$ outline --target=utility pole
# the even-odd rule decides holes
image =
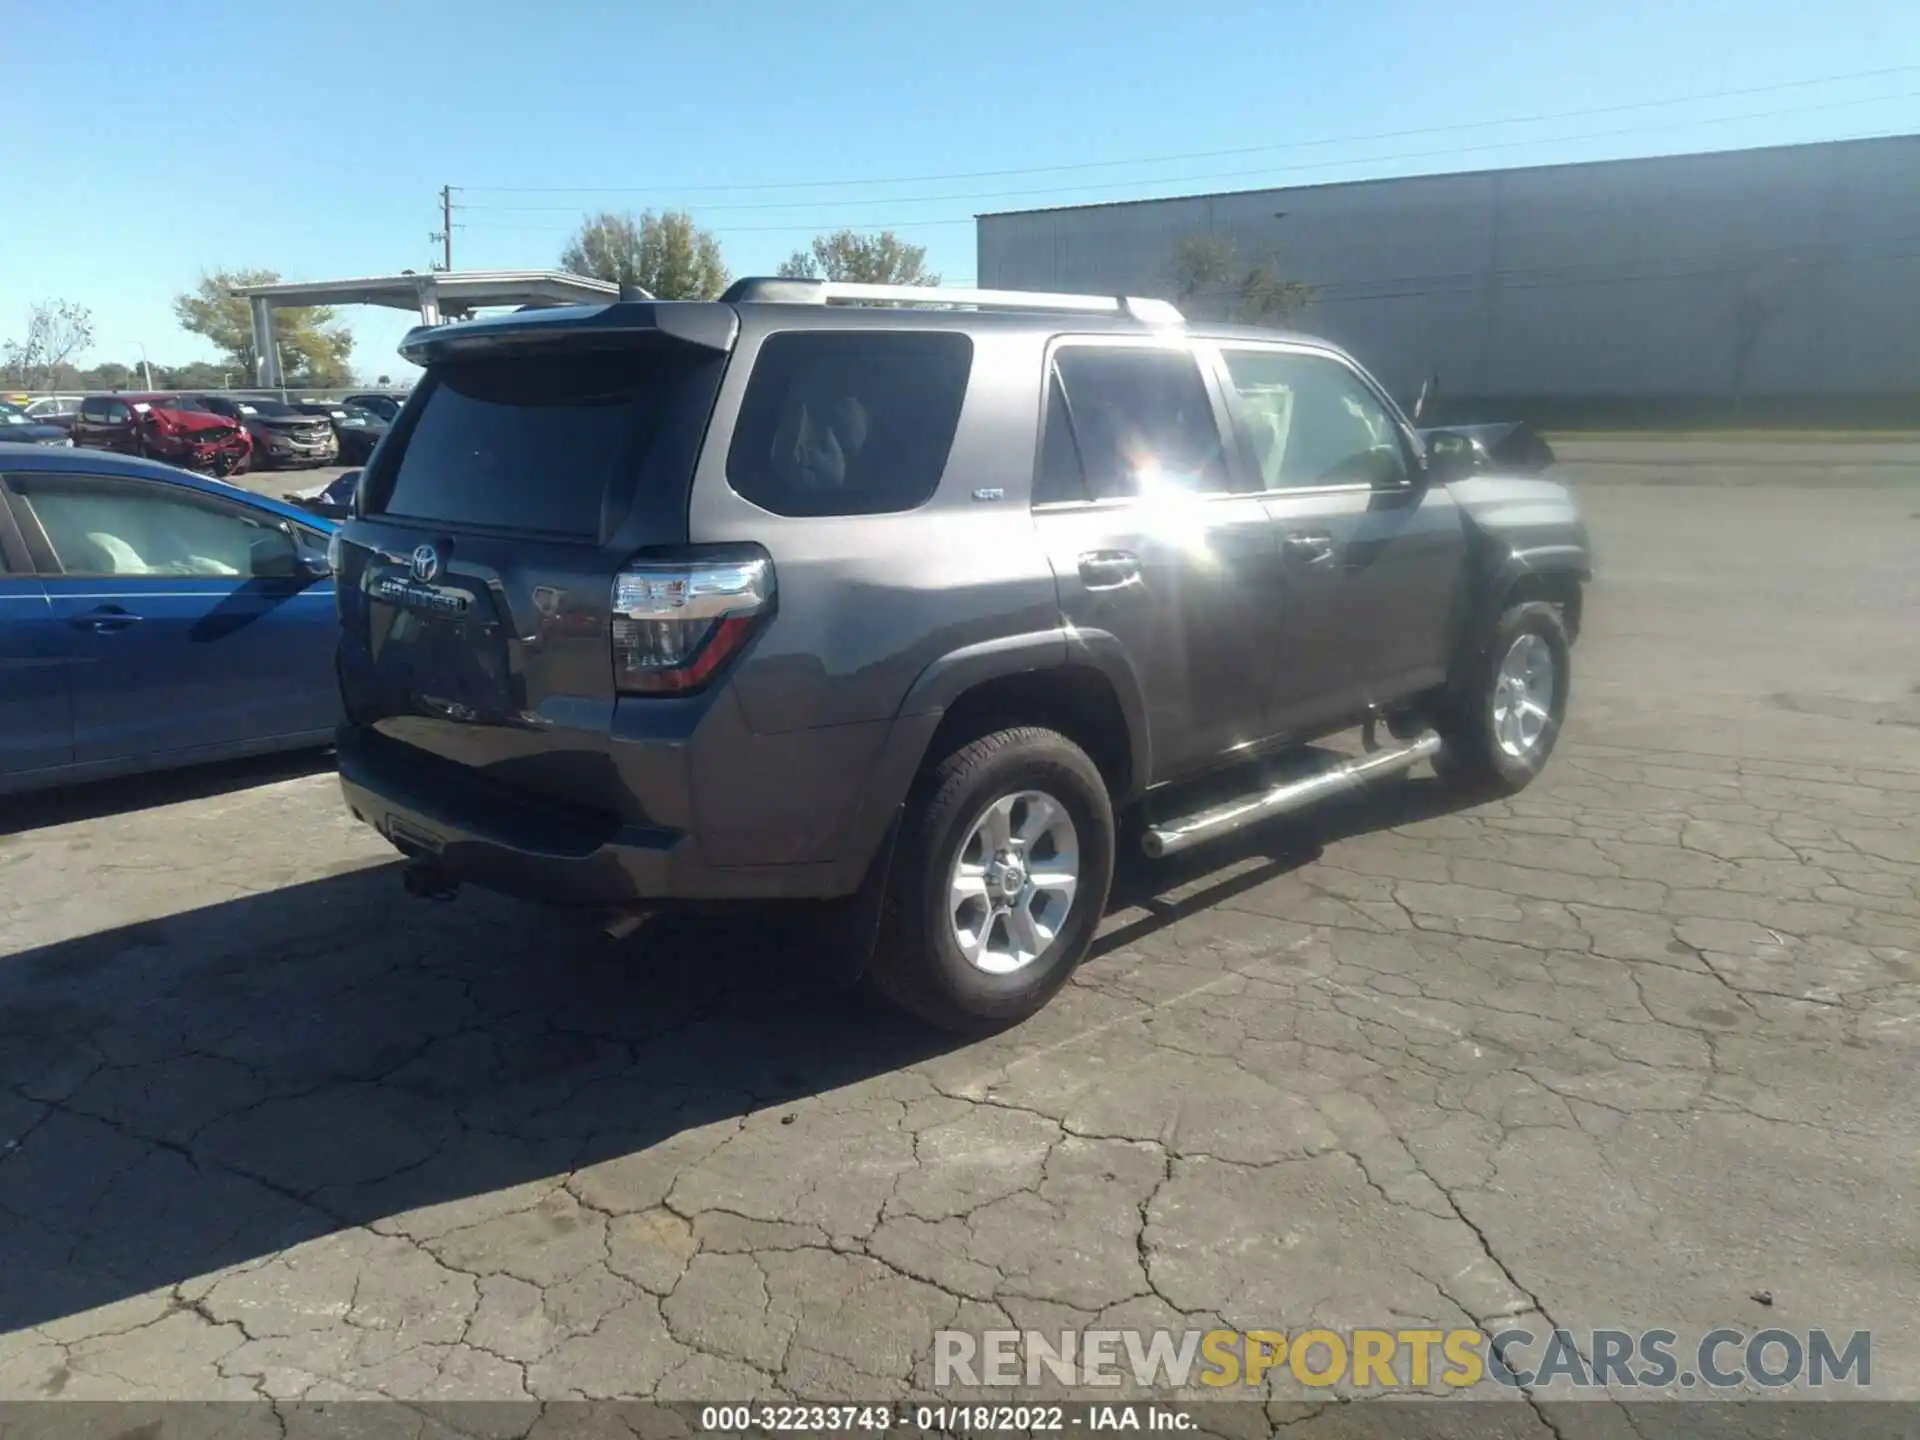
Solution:
[[[452,204],[451,197],[453,189],[450,185],[443,185],[441,194],[443,217],[443,229],[441,237],[443,244],[443,270],[452,271]]]

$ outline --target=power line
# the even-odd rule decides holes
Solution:
[[[1186,184],[1227,179],[1314,172],[1365,164],[1388,163],[1453,155],[1458,153],[1519,148],[1548,143],[1565,143],[1646,133],[1661,133],[1676,129],[1838,109],[1884,101],[1920,98],[1920,92],[1901,92],[1729,115],[1616,128],[1567,136],[1536,137],[1450,146],[1439,149],[1243,170],[1157,177],[1140,182],[1149,185]],[[1058,186],[1011,190],[962,192],[936,195],[879,197],[879,203],[899,205],[1020,198],[1061,193]],[[862,199],[722,203],[702,206],[702,214],[724,211],[809,210],[875,203],[875,196]],[[456,209],[520,213],[578,213],[578,205],[530,205],[470,204],[461,202]],[[1111,180],[1091,183],[1106,187],[1124,182]]]
[[[1814,105],[1649,126],[1622,127],[1579,134],[1492,142],[1296,166],[1159,178],[1142,184],[1179,184],[1273,176],[1363,165],[1383,164],[1548,144],[1565,144],[1709,124],[1728,123],[1883,101],[1920,98],[1920,92],[1907,92]],[[974,223],[975,215],[951,218],[853,222],[835,221],[836,226],[859,230],[941,227]],[[1059,194],[1054,188],[1038,190],[962,194],[932,197],[881,197],[880,203],[912,203]],[[797,232],[819,230],[818,221],[788,224],[711,227],[715,234]],[[572,233],[578,226],[466,223],[460,228],[480,230]],[[857,202],[823,201],[814,202],[708,207],[703,213],[724,209],[806,208],[810,211]],[[578,213],[577,207],[460,206],[472,210]],[[1167,200],[1190,198],[1186,193],[1126,198],[1130,200]],[[1841,138],[1845,140],[1895,138],[1898,131]]]
[[[856,230],[898,230],[912,228],[935,228],[973,225],[976,217],[970,216],[932,220],[896,220],[861,222],[835,221],[832,227]],[[751,233],[818,233],[823,227],[815,222],[800,222],[791,224],[701,227],[716,235]],[[580,225],[463,224],[456,228],[468,231],[500,233],[540,233],[575,234]]]
[[[675,184],[638,187],[600,186],[459,186],[469,193],[506,194],[583,194],[706,193],[924,183],[1150,165],[1461,132],[1509,125],[1538,123],[1772,93],[1920,71],[1920,65],[1905,65],[1722,91],[1523,116],[1262,145],[1069,164],[890,177],[735,184]]]

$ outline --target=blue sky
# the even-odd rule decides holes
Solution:
[[[972,213],[1109,199],[1920,131],[1920,14],[1911,0],[1560,4],[1507,0],[1331,5],[1285,0],[915,3],[594,3],[590,0],[334,0],[310,7],[179,0],[159,11],[131,0],[0,1],[0,94],[7,96],[0,236],[0,341],[20,334],[29,304],[57,296],[91,306],[99,338],[85,361],[213,358],[211,347],[177,328],[169,300],[209,268],[264,266],[295,280],[425,269],[435,257],[439,186],[458,186],[457,268],[549,266],[584,209],[685,207],[719,233],[734,273],[764,273],[822,228],[890,226],[923,245],[950,281],[974,274]],[[409,319],[397,311],[345,310],[363,377],[402,370],[393,348]]]

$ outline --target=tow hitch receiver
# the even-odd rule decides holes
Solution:
[[[404,890],[410,896],[438,901],[452,901],[456,896],[459,882],[439,865],[430,860],[414,859],[407,862],[403,868],[401,877]]]

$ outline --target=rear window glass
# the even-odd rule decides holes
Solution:
[[[383,511],[398,518],[579,536],[598,536],[604,500],[616,477],[637,465],[657,424],[694,370],[685,353],[648,346],[614,351],[527,354],[437,366],[431,388],[392,473]]]
[[[773,513],[789,516],[843,516],[913,510],[932,496],[943,473],[965,395],[972,357],[971,339],[959,332],[810,331],[772,335],[761,347],[743,400],[727,463],[728,482],[746,499]]]

